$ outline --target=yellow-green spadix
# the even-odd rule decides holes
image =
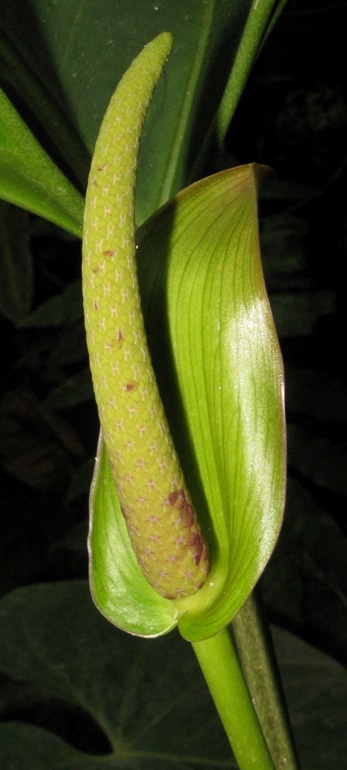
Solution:
[[[169,599],[194,594],[204,582],[209,570],[209,555],[174,447],[160,398],[145,335],[136,272],[135,251],[134,198],[138,149],[143,123],[151,97],[171,47],[171,35],[163,33],[145,47],[122,78],[111,101],[100,130],[90,171],[85,210],[83,245],[83,288],[86,331],[94,389],[104,438],[119,499],[132,544],[138,560],[150,584],[162,595]]]

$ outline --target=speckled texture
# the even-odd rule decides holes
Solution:
[[[171,36],[164,32],[144,49],[123,77],[111,101],[100,131],[91,168],[86,200],[83,246],[83,282],[85,321],[93,382],[100,419],[120,502],[132,544],[140,564],[151,585],[163,596],[172,598],[194,594],[204,582],[209,570],[209,557],[174,448],[159,395],[145,335],[136,274],[134,230],[134,194],[138,148],[142,127],[151,96],[171,47]]]

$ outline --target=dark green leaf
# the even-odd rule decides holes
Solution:
[[[62,293],[48,300],[23,320],[20,325],[27,328],[32,327],[42,327],[59,326],[67,323],[71,323],[81,318],[83,313],[82,306],[81,281],[77,281],[69,284]]]
[[[93,398],[93,391],[89,367],[88,368],[71,377],[67,378],[58,386],[53,390],[45,400],[44,405],[49,408],[56,410],[70,408],[75,405],[83,403]]]
[[[79,363],[87,359],[87,350],[84,325],[82,317],[71,324],[65,324],[61,329],[49,356],[49,362],[50,366],[66,367],[72,364]],[[78,305],[76,305],[77,316],[78,314]]]
[[[35,721],[35,715],[32,711],[19,722],[3,723],[0,728],[0,757],[2,770],[70,770],[111,768],[115,770],[160,770],[173,767],[185,770],[234,767],[226,741],[189,645],[174,634],[147,642],[121,634],[104,621],[92,605],[86,583],[77,581],[21,588],[4,598],[0,606],[1,626],[6,629],[0,648],[0,670],[16,681],[40,686],[86,712],[101,729],[111,744],[111,753],[95,756],[81,752],[50,732],[26,723]],[[336,770],[347,749],[344,714],[347,691],[347,675],[343,668],[331,659],[286,632],[274,630],[274,639],[303,770]]]
[[[28,128],[3,91],[0,88],[0,197],[35,214],[39,215],[66,229],[74,235],[81,236],[83,211],[83,198],[45,152]]]
[[[29,111],[29,115],[34,115],[38,122],[41,136],[43,124],[52,145],[48,148],[56,154],[58,164],[63,161],[80,185],[81,189],[85,188],[90,161],[90,157],[70,122],[68,110],[63,110],[56,99],[50,95],[49,90],[43,81],[44,58],[40,49],[40,56],[36,58],[36,62],[29,64],[27,57],[23,56],[20,43],[17,34],[11,41],[4,28],[8,25],[2,15],[0,23],[0,60],[1,78],[6,81],[6,89],[10,86],[11,94],[15,93],[19,99],[20,106],[25,104],[25,109]],[[22,16],[17,25],[24,21],[26,10],[22,4]],[[17,8],[12,3],[12,12],[16,18]]]
[[[121,770],[125,766],[116,759],[112,763],[109,756],[97,757],[83,753],[68,744],[60,738],[49,732],[33,725],[11,722],[0,724],[0,759],[2,770],[43,770],[83,770],[104,770]]]
[[[148,642],[119,633],[94,609],[86,583],[77,581],[20,589],[4,599],[0,607],[0,621],[8,630],[0,649],[0,670],[15,679],[39,684],[87,712],[98,725],[110,742],[112,753],[108,759],[117,770],[126,762],[129,768],[171,768],[173,760],[177,767],[188,770],[192,765],[203,768],[205,759],[211,767],[231,768],[230,750],[191,649],[177,634]],[[2,726],[2,770],[9,770],[5,739],[7,727]],[[25,768],[36,768],[34,748],[31,744],[34,758],[31,766],[27,756]],[[16,756],[23,758],[24,751],[19,744]],[[66,763],[72,750],[68,747]],[[37,752],[43,751],[41,742]]]
[[[21,62],[28,72],[14,80],[9,57],[4,57],[5,76],[25,99],[23,83],[28,78],[30,99],[35,99],[34,110],[52,136],[53,114],[46,100],[46,109],[41,109],[42,93],[37,91],[37,77],[42,83],[44,89],[62,109],[84,144],[92,151],[100,124],[110,98],[120,78],[142,46],[163,31],[172,32],[174,45],[165,79],[157,90],[146,126],[142,143],[137,192],[137,213],[139,223],[187,183],[187,177],[219,105],[250,9],[253,5],[250,28],[240,55],[236,83],[229,86],[238,97],[257,52],[273,10],[282,4],[271,0],[258,4],[248,0],[221,0],[203,3],[199,0],[161,0],[156,4],[148,0],[119,0],[116,4],[110,0],[86,0],[82,6],[78,1],[34,0],[19,11],[13,0],[2,0],[2,24],[8,46],[20,54]],[[228,99],[223,112],[224,130],[231,117],[233,109]],[[55,136],[56,145],[60,146],[59,136]],[[40,50],[39,67],[37,54]]]
[[[28,215],[19,209],[0,201],[0,312],[14,323],[18,322],[22,317],[30,311],[33,292],[33,274],[32,257],[29,245]]]

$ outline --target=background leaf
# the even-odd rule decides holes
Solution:
[[[18,385],[16,390],[12,389],[0,401],[0,415],[2,428],[0,440],[0,455],[3,466],[20,482],[41,490],[48,490],[65,483],[76,462],[84,458],[84,449],[73,427],[65,419],[44,406],[31,390]]]
[[[83,315],[81,289],[81,280],[69,283],[62,293],[55,296],[37,308],[21,322],[21,327],[33,327],[60,326],[65,322],[71,323],[80,319]]]
[[[5,200],[15,204],[52,222],[64,228],[74,235],[80,236],[82,230],[83,198],[54,163],[31,132],[4,92],[0,88],[0,196]]]
[[[5,599],[1,611],[1,621],[11,625],[12,633],[2,647],[0,667],[3,672],[17,680],[24,680],[37,684],[86,713],[99,728],[109,742],[108,757],[117,769],[127,762],[130,767],[159,768],[172,765],[173,757],[178,767],[189,768],[191,762],[202,767],[205,759],[213,766],[230,767],[230,750],[204,684],[192,651],[176,634],[166,637],[163,645],[155,639],[148,643],[116,632],[112,626],[104,621],[92,604],[87,584],[78,581],[50,586],[36,586]],[[5,767],[9,760],[6,743],[1,740]],[[12,657],[20,638],[22,652]],[[2,727],[2,739],[6,737],[6,723]],[[35,753],[31,759],[35,768]],[[23,756],[21,748],[17,755]]]
[[[47,766],[52,770],[80,770],[81,766],[87,770],[100,770],[104,767],[110,770],[119,770],[125,765],[116,759],[112,763],[109,756],[103,757],[94,757],[75,749],[60,738],[49,732],[33,725],[8,722],[0,726],[1,745],[0,750],[0,757],[4,770],[19,770],[25,766],[28,770],[47,770]]]
[[[144,132],[138,177],[137,204],[138,222],[142,221],[162,203],[186,184],[187,176],[219,104],[251,5],[251,0],[220,0],[204,4],[197,0],[186,0],[184,7],[179,0],[161,0],[156,5],[148,0],[121,1],[116,5],[110,0],[100,0],[96,8],[94,0],[86,0],[82,8],[78,0],[60,2],[41,0],[21,4],[20,10],[9,0],[4,0],[1,24],[5,38],[2,61],[2,78],[11,85],[11,91],[25,101],[27,92],[30,99],[25,108],[30,115],[32,99],[38,99],[34,106],[34,114],[40,107],[40,99],[33,90],[25,87],[26,81],[11,65],[11,57],[20,52],[21,64],[38,82],[65,114],[67,121],[75,127],[83,145],[92,152],[100,123],[112,93],[121,76],[143,45],[163,31],[172,32],[174,45],[164,80],[158,87]],[[54,144],[66,158],[66,141],[60,142],[59,121],[55,133],[49,105],[40,112],[40,121],[50,134],[50,151],[53,137]],[[262,37],[261,26],[253,38]],[[269,15],[274,3],[267,2]]]
[[[100,615],[92,605],[87,584],[82,581],[24,587],[3,598],[0,607],[1,622],[8,630],[1,647],[0,670],[8,677],[7,692],[16,692],[17,704],[23,696],[20,721],[3,722],[0,728],[0,757],[3,770],[26,767],[31,770],[90,768],[160,769],[174,765],[180,769],[234,767],[228,746],[190,646],[175,634],[147,642],[117,632]],[[343,726],[347,681],[346,672],[338,664],[288,633],[274,629],[274,638],[303,770],[336,770],[347,747]],[[60,729],[54,734],[48,731],[49,704],[60,703]],[[86,724],[91,742],[81,751],[81,734],[86,741]],[[40,701],[46,706],[37,725]],[[11,718],[2,697],[4,719]]]
[[[28,213],[0,201],[0,312],[12,322],[18,322],[31,308],[33,296],[33,272],[32,255],[29,244],[29,226]]]

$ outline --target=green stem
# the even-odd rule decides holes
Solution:
[[[287,0],[253,0],[238,48],[232,66],[229,78],[222,98],[215,116],[206,135],[189,176],[189,182],[194,181],[200,177],[201,171],[206,163],[212,147],[220,147],[225,138],[232,118],[235,112],[250,74],[252,68],[263,45],[285,5]]]
[[[278,16],[286,3],[281,0],[254,0],[245,25],[243,34],[235,58],[227,85],[217,112],[216,121],[217,138],[220,143],[224,140],[232,117],[238,104],[253,66],[262,47],[264,41]]]
[[[227,629],[225,629],[217,635],[202,641],[192,643],[194,650],[230,743],[235,757],[241,770],[275,770],[274,766],[263,735],[242,671],[236,651]]]
[[[242,667],[253,702],[275,765],[276,770],[298,770],[298,762],[291,732],[288,714],[269,627],[260,596],[252,593],[233,621],[232,626],[237,648]]]

